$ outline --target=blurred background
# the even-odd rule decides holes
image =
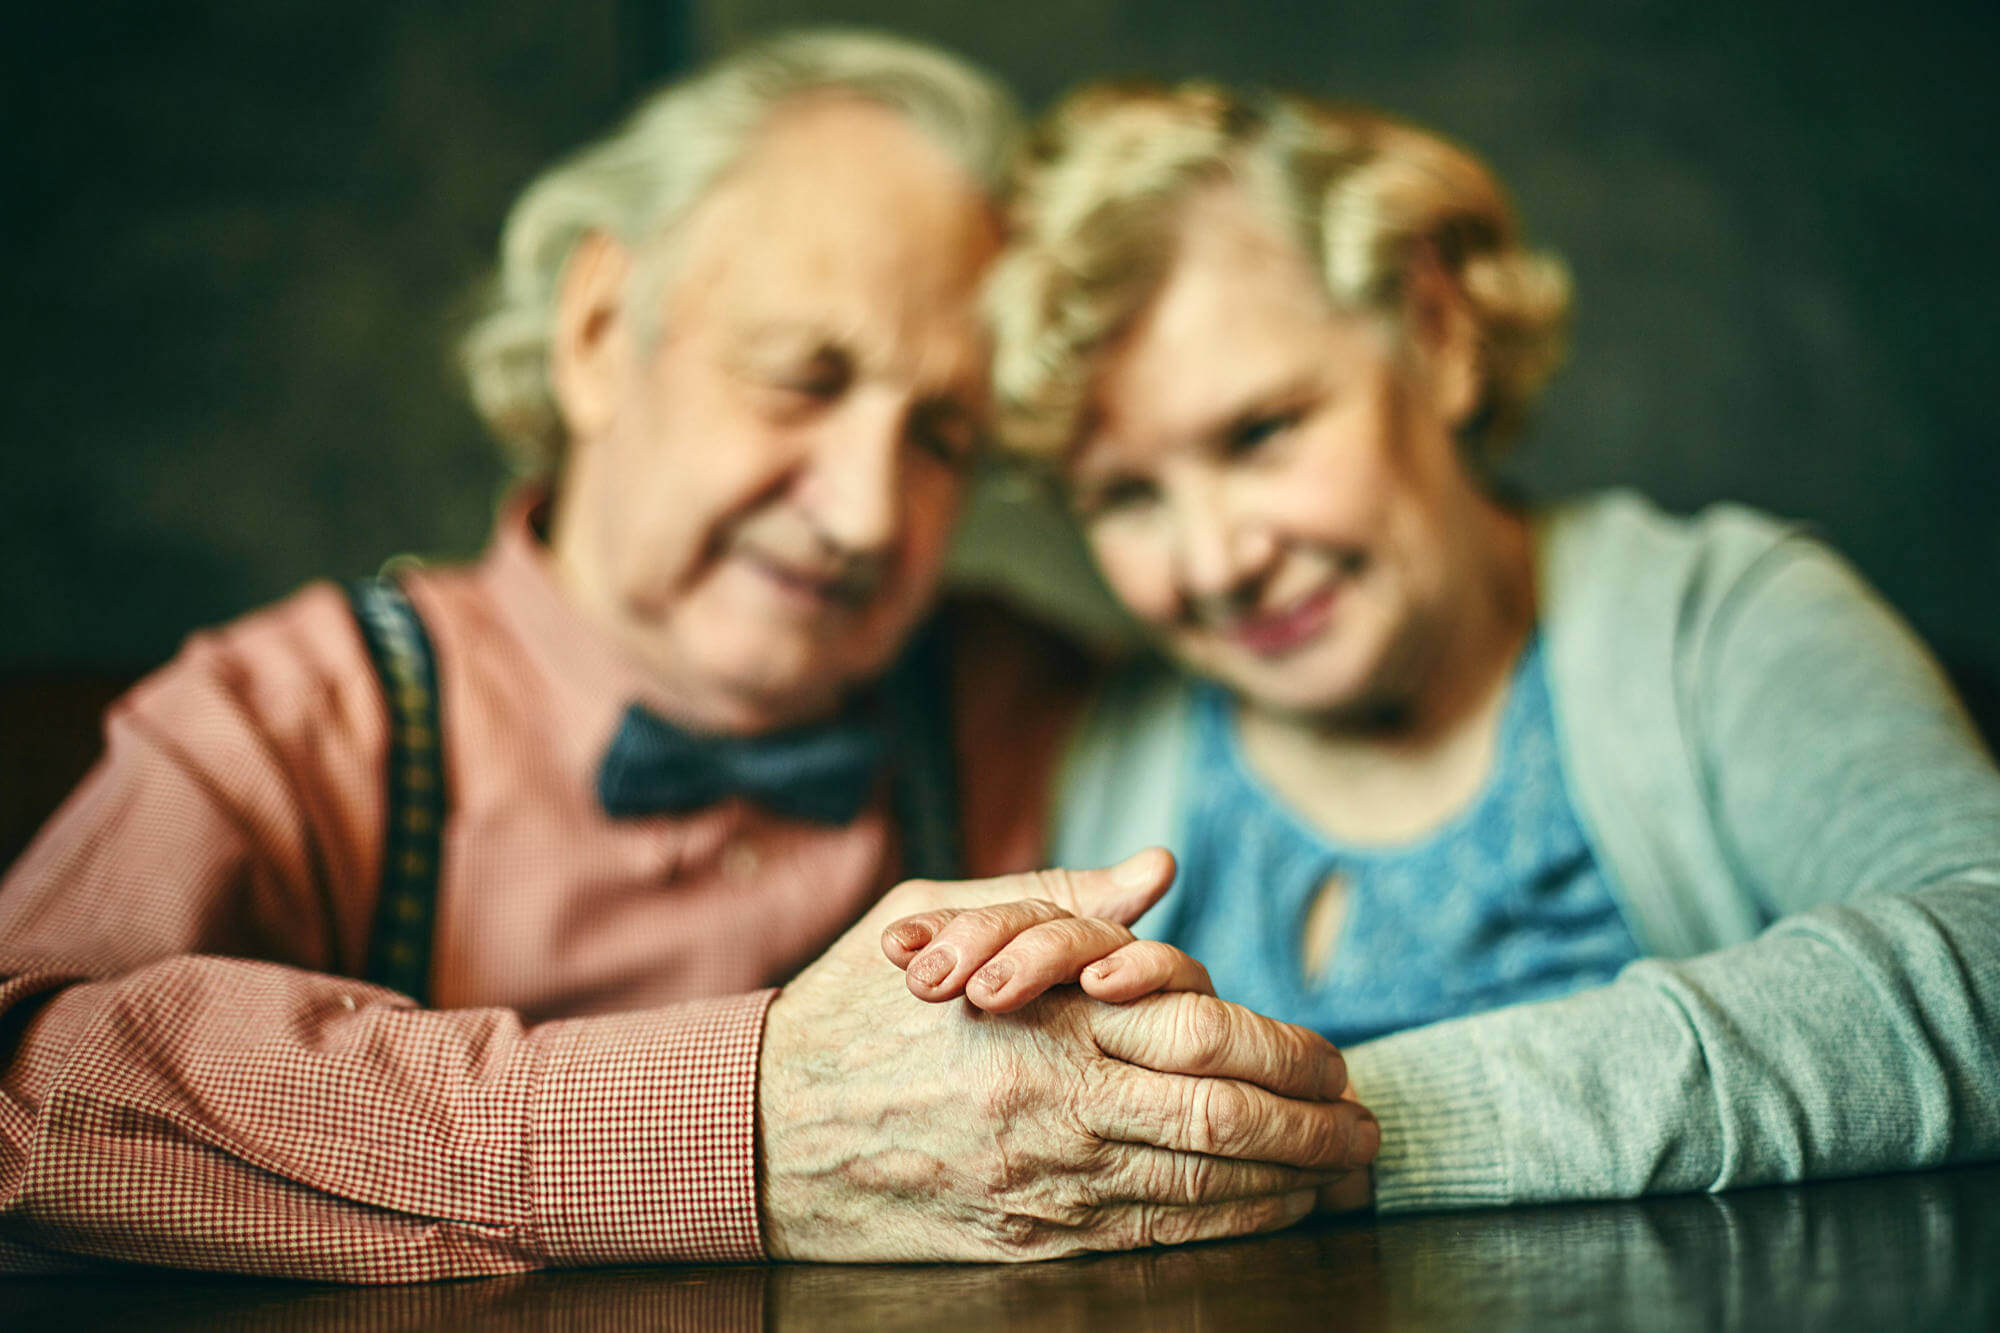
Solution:
[[[2000,123],[2000,11],[1987,0],[1918,0],[1866,15],[1799,0],[1438,0],[1434,3],[840,0],[607,0],[496,4],[427,0],[190,0],[173,6],[109,0],[84,10],[39,5],[11,21],[4,66],[8,356],[17,393],[0,497],[0,722],[9,773],[66,771],[105,697],[171,653],[182,636],[326,575],[364,574],[395,552],[454,558],[478,551],[506,475],[457,389],[448,345],[510,201],[542,163],[602,130],[649,83],[764,32],[808,22],[860,23],[939,41],[996,70],[1035,108],[1076,79],[1103,72],[1214,76],[1367,100],[1443,130],[1483,153],[1512,186],[1532,235],[1569,257],[1579,291],[1574,353],[1520,455],[1520,479],[1541,498],[1625,482],[1681,510],[1727,497],[1808,520],[1850,555],[1939,649],[1983,710],[2000,672],[2000,461],[1990,423],[2000,186],[1990,142]],[[1078,623],[1101,623],[1090,580],[1050,525],[991,495],[976,506],[958,562],[964,578],[1023,577]],[[9,795],[0,831],[40,817]]]

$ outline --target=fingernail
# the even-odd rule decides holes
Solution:
[[[1357,1125],[1353,1135],[1356,1154],[1363,1162],[1370,1161],[1376,1156],[1380,1146],[1380,1123],[1371,1115]]]
[[[1114,957],[1107,957],[1090,965],[1087,970],[1094,981],[1104,981],[1120,971],[1124,964],[1122,959]]]
[[[913,922],[901,922],[889,928],[890,937],[902,948],[912,951],[922,948],[930,942],[931,936],[929,930],[921,925]]]
[[[1014,974],[1014,966],[1011,961],[1003,958],[996,958],[981,968],[973,979],[989,992],[998,992]]]
[[[1135,889],[1151,886],[1156,877],[1156,868],[1152,854],[1153,849],[1149,848],[1128,858],[1112,869],[1111,878],[1113,883],[1122,888]]]
[[[945,948],[937,948],[922,954],[909,965],[908,974],[925,986],[935,986],[952,970],[956,963],[955,953]]]

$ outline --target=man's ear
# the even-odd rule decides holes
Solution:
[[[614,417],[627,377],[633,373],[634,335],[627,299],[632,257],[626,246],[602,232],[591,232],[576,243],[565,265],[559,283],[549,357],[552,388],[572,447],[604,434]]]
[[[1459,283],[1447,270],[1429,241],[1416,241],[1409,256],[1404,292],[1404,328],[1434,411],[1453,430],[1463,426],[1480,406],[1485,390],[1485,371],[1479,324]]]

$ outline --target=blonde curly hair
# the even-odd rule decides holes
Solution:
[[[1463,147],[1376,112],[1290,95],[1245,97],[1210,84],[1107,83],[1091,84],[1065,98],[1041,123],[1017,170],[1011,245],[988,283],[987,312],[995,340],[994,382],[1002,440],[1017,453],[1048,459],[1068,451],[1083,430],[1095,361],[1143,311],[1168,274],[1186,201],[1213,182],[1232,181],[1300,241],[1338,310],[1399,318],[1412,256],[1426,246],[1460,290],[1479,330],[1484,396],[1465,433],[1475,459],[1487,460],[1511,440],[1564,353],[1571,291],[1567,267],[1554,253],[1525,249],[1512,207],[1493,173]]]

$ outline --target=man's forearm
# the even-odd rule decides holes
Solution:
[[[11,1053],[0,1101],[0,1216],[10,1234],[39,1248],[117,1260],[333,1281],[394,1282],[506,1272],[562,1264],[760,1257],[754,1171],[754,1083],[765,993],[527,1028],[502,1010],[427,1011],[359,982],[256,962],[184,956],[112,980],[69,985],[45,1000]],[[12,977],[2,991],[36,1004],[33,974]]]

